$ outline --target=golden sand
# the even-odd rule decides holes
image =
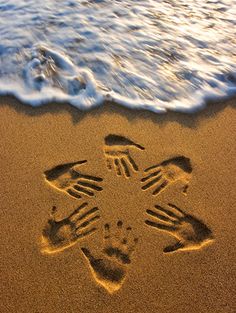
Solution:
[[[73,312],[178,313],[235,313],[233,268],[235,263],[235,157],[236,153],[235,134],[236,130],[235,99],[224,103],[210,105],[200,113],[189,115],[171,112],[161,115],[140,111],[132,111],[109,104],[86,113],[63,104],[52,104],[37,108],[26,106],[9,97],[2,97],[0,109],[1,118],[0,129],[1,210],[0,301],[0,312],[29,313]]]

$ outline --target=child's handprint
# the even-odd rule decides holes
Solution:
[[[136,246],[138,239],[132,236],[132,231],[131,227],[124,227],[122,221],[118,221],[116,226],[116,230],[113,232],[111,232],[109,223],[104,225],[104,246],[102,249],[100,256],[96,257],[94,255],[90,250],[86,248],[81,249],[89,263],[90,269],[96,281],[105,288],[108,292],[112,293],[120,289],[126,277],[128,267],[131,262],[131,256]]]

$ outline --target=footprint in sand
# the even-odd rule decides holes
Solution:
[[[100,256],[96,257],[92,254],[90,250],[86,248],[82,248],[82,252],[88,261],[90,269],[95,280],[99,284],[105,288],[109,293],[113,293],[119,290],[124,282],[127,272],[129,266],[131,262],[131,256],[135,249],[138,239],[133,237],[131,227],[124,227],[122,221],[118,221],[116,227],[115,232],[111,231],[109,223],[104,225],[104,248],[103,248]]]
[[[142,190],[146,191],[152,188],[154,189],[152,193],[154,196],[157,195],[165,189],[169,185],[177,181],[181,181],[183,183],[183,187],[182,192],[186,195],[192,171],[192,166],[189,158],[183,156],[179,156],[174,158],[168,159],[157,165],[152,166],[144,170],[147,174],[148,172],[147,176],[143,177],[140,181],[145,184],[142,186]]]
[[[178,240],[175,244],[165,247],[163,251],[166,253],[173,252],[179,250],[195,250],[199,249],[213,240],[213,235],[210,229],[202,222],[196,218],[188,214],[185,214],[181,209],[176,206],[172,204],[168,204],[168,209],[163,208],[157,204],[154,210],[146,210],[147,213],[152,220],[146,220],[145,223],[149,226],[156,228],[162,231],[168,232],[172,236],[174,236]]]
[[[100,192],[104,189],[98,184],[104,180],[102,178],[84,174],[83,174],[75,167],[84,164],[88,161],[84,160],[83,161],[79,161],[72,163],[67,163],[59,165],[51,169],[44,172],[46,180],[50,185],[59,190],[66,193],[71,196],[78,199],[82,197],[82,196],[86,196],[93,197],[96,191]]]
[[[66,249],[77,243],[80,239],[93,233],[97,229],[94,225],[100,217],[99,210],[97,207],[89,208],[87,207],[88,203],[84,203],[76,209],[67,217],[61,220],[57,221],[55,217],[56,211],[56,207],[54,206],[51,213],[51,217],[46,225],[43,230],[42,235],[42,243],[41,252],[49,254],[56,253]]]
[[[111,134],[107,136],[106,135],[105,140],[104,153],[108,170],[110,170],[114,167],[117,176],[123,176],[127,178],[131,177],[131,172],[138,172],[138,166],[130,154],[130,149],[135,148],[142,150],[146,149],[142,146],[122,136]]]

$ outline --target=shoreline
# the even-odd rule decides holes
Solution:
[[[232,108],[233,112],[235,110],[236,98],[235,96],[224,100],[214,101],[208,101],[203,108],[194,112],[184,112],[169,110],[167,112],[157,113],[144,109],[133,109],[111,102],[106,102],[101,105],[88,110],[81,110],[67,103],[50,102],[36,107],[23,103],[14,96],[0,96],[0,106],[10,106],[17,112],[32,116],[39,116],[50,113],[57,113],[62,112],[69,113],[74,123],[76,123],[90,114],[95,115],[101,115],[105,111],[122,115],[128,118],[140,117],[144,119],[149,119],[155,122],[162,123],[168,121],[175,121],[186,126],[190,126],[197,123],[202,119],[206,119],[216,115],[220,112],[228,107]]]

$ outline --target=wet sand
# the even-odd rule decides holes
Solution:
[[[0,232],[1,247],[0,268],[0,312],[29,312],[34,313],[69,312],[104,313],[109,312],[214,313],[235,313],[233,268],[235,263],[235,157],[236,153],[235,134],[236,130],[235,99],[224,103],[212,104],[202,111],[191,115],[171,112],[161,115],[143,111],[131,111],[109,103],[90,112],[81,112],[65,104],[52,104],[37,108],[28,107],[9,97],[1,97],[0,150],[1,183],[0,188],[1,227]]]

